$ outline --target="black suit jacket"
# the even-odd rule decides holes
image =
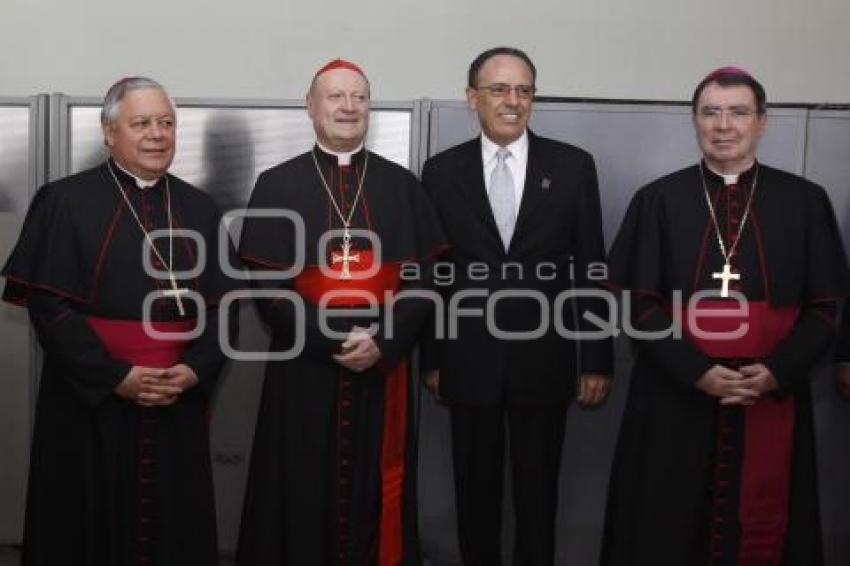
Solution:
[[[485,189],[480,137],[449,149],[426,161],[421,179],[436,207],[451,248],[436,267],[435,279],[444,296],[446,336],[423,346],[425,369],[440,368],[440,394],[450,401],[474,405],[491,405],[509,400],[518,403],[541,403],[564,402],[574,395],[578,372],[611,373],[611,341],[576,341],[565,338],[555,325],[558,316],[565,327],[574,331],[573,314],[590,310],[608,320],[604,301],[596,299],[565,300],[558,309],[557,296],[573,288],[600,288],[588,278],[587,264],[605,261],[597,177],[592,155],[576,147],[529,133],[529,150],[525,185],[512,241],[507,253],[500,238]],[[488,319],[502,332],[538,330],[536,338],[523,341],[496,335],[488,327]],[[481,316],[466,316],[457,309],[482,309]],[[520,291],[526,298],[508,297],[505,293]],[[582,320],[579,328],[595,328]]]

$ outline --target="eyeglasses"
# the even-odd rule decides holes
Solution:
[[[536,91],[536,87],[532,85],[510,85],[503,83],[495,83],[490,85],[484,85],[476,87],[477,90],[484,90],[488,91],[490,95],[496,98],[503,98],[510,95],[509,94],[513,91],[519,99],[529,99],[533,97]]]
[[[705,120],[720,121],[724,115],[732,122],[742,122],[750,119],[756,114],[756,110],[747,106],[733,106],[726,108],[715,106],[704,106],[698,110],[699,117]]]

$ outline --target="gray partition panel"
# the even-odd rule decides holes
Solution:
[[[259,172],[309,149],[315,139],[311,124],[301,101],[231,101],[192,99],[177,99],[177,152],[170,172],[211,193],[224,210],[244,207]],[[220,544],[225,553],[235,549],[251,444],[262,381],[263,364],[256,362],[231,362],[223,374],[214,405],[211,438],[219,526]],[[105,158],[99,119],[99,100],[61,97],[56,105],[58,146],[53,151],[61,166],[52,169],[54,176],[63,176],[95,165]],[[420,104],[406,102],[373,102],[367,147],[404,167],[416,167],[419,161]],[[252,304],[245,302],[240,311],[240,337],[238,348],[243,351],[267,351],[269,338]],[[231,225],[233,235],[238,234],[238,222]]]
[[[0,305],[0,365],[3,369],[0,375],[0,452],[4,456],[0,471],[0,544],[17,544],[21,542],[32,414],[33,383],[31,379],[33,360],[30,328],[25,310],[5,303]],[[45,96],[28,98],[0,99],[0,256],[5,261],[17,239],[29,202],[36,185],[44,180],[44,155],[42,150],[46,134],[44,126]]]
[[[821,483],[821,513],[823,520],[826,558],[829,564],[850,564],[850,445],[847,439],[850,428],[850,402],[838,396],[831,377],[831,367],[825,367],[818,376],[813,393],[818,444],[818,471]],[[824,186],[831,198],[844,238],[845,248],[850,250],[850,111],[825,111],[815,110],[810,112],[805,172],[807,177]]]
[[[636,189],[662,175],[696,162],[698,151],[689,106],[673,105],[582,103],[549,103],[535,104],[530,126],[535,133],[577,145],[592,153],[597,165],[602,203],[606,244],[610,245],[632,195]],[[801,174],[803,169],[803,156],[806,139],[806,110],[791,108],[770,108],[768,127],[760,148],[760,159],[765,163]],[[477,117],[464,103],[452,101],[432,101],[429,156],[466,140],[479,133]]]
[[[850,110],[838,111],[827,111],[811,110],[809,119],[808,138],[805,165],[805,176],[825,187],[830,196],[845,237],[845,245],[850,246]]]
[[[698,155],[688,106],[631,104],[537,103],[531,126],[537,133],[579,145],[594,154],[599,172],[606,238],[609,246],[633,191],[655,177],[694,162]],[[225,209],[243,206],[259,171],[309,148],[313,136],[301,102],[178,100],[178,149],[172,172],[212,193]],[[569,410],[558,518],[558,564],[594,564],[598,557],[607,480],[625,394],[630,362],[626,343],[617,343],[617,382],[610,400],[600,411]],[[807,109],[770,108],[768,129],[760,151],[763,162],[806,175],[827,186],[846,236],[850,233],[850,159],[850,112],[813,112],[807,124]],[[261,364],[238,362],[227,368],[214,408],[212,443],[222,548],[234,549],[251,438],[261,383]],[[478,134],[477,118],[462,102],[425,100],[417,103],[374,103],[369,147],[418,172],[426,157]],[[420,522],[425,558],[434,564],[458,563],[447,412],[427,395],[422,398],[420,453]],[[844,438],[850,419],[847,402],[835,398],[828,379],[819,380],[816,391],[824,524],[828,563],[839,564],[850,561],[848,529],[848,446]],[[57,96],[51,101],[51,179],[97,164],[104,156],[98,121],[98,100]],[[24,206],[19,210],[2,209],[7,180],[16,149],[7,149],[5,138],[20,125],[0,130],[0,212],[10,215],[1,242],[13,243],[28,196],[8,197]],[[245,350],[263,350],[269,339],[252,306],[246,304],[241,312],[242,330],[239,347]],[[6,323],[27,328],[25,316],[20,309],[0,308],[0,333]],[[10,523],[12,531],[19,532],[23,490],[12,487],[11,507],[19,521]],[[13,339],[7,366],[25,363],[28,346],[16,347]],[[18,482],[24,477],[26,453],[19,457]],[[506,535],[511,527],[510,501],[506,498]],[[5,125],[4,104],[0,100],[0,126]],[[9,413],[0,405],[0,426]],[[0,483],[8,485],[7,480],[0,469]],[[31,363],[22,369],[34,373]],[[504,537],[507,550],[512,537]]]
[[[641,186],[662,175],[696,162],[699,154],[688,105],[675,105],[547,102],[535,104],[531,127],[536,133],[580,146],[594,154],[599,176],[606,244],[610,245],[633,193]],[[572,406],[568,414],[559,499],[557,564],[594,564],[598,561],[609,472],[627,390],[628,374],[631,364],[628,343],[619,340],[616,345],[615,385],[610,400],[599,410],[585,411]],[[447,410],[428,399],[423,404],[420,445],[420,518],[424,553],[438,563],[458,564]],[[760,148],[760,159],[765,163],[802,174],[806,144],[807,109],[774,107],[769,110],[768,127]],[[429,101],[430,112],[429,156],[479,134],[477,116],[460,101]],[[504,547],[506,558],[512,541],[512,520],[508,493],[506,507]]]

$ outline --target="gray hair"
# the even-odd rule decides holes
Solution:
[[[165,93],[169,100],[173,109],[176,110],[176,105],[163,86],[159,83],[147,77],[136,76],[121,79],[110,87],[105,95],[101,115],[101,124],[108,125],[114,122],[118,118],[120,103],[127,94],[134,91],[148,89],[157,89]]]

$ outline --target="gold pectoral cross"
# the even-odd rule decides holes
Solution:
[[[732,279],[737,281],[741,279],[741,275],[738,273],[732,273],[730,264],[726,262],[723,267],[723,272],[716,272],[712,274],[713,279],[718,279],[722,280],[720,296],[724,298],[729,297],[729,283]]]
[[[360,257],[359,253],[351,254],[351,236],[346,227],[343,235],[342,254],[332,253],[332,264],[342,263],[340,279],[346,280],[351,279],[350,262],[360,262]]]
[[[172,272],[168,274],[170,279],[172,289],[165,290],[163,294],[168,297],[174,297],[180,316],[185,316],[185,311],[181,297],[181,295],[188,294],[189,290],[186,288],[178,288],[177,281]]]

